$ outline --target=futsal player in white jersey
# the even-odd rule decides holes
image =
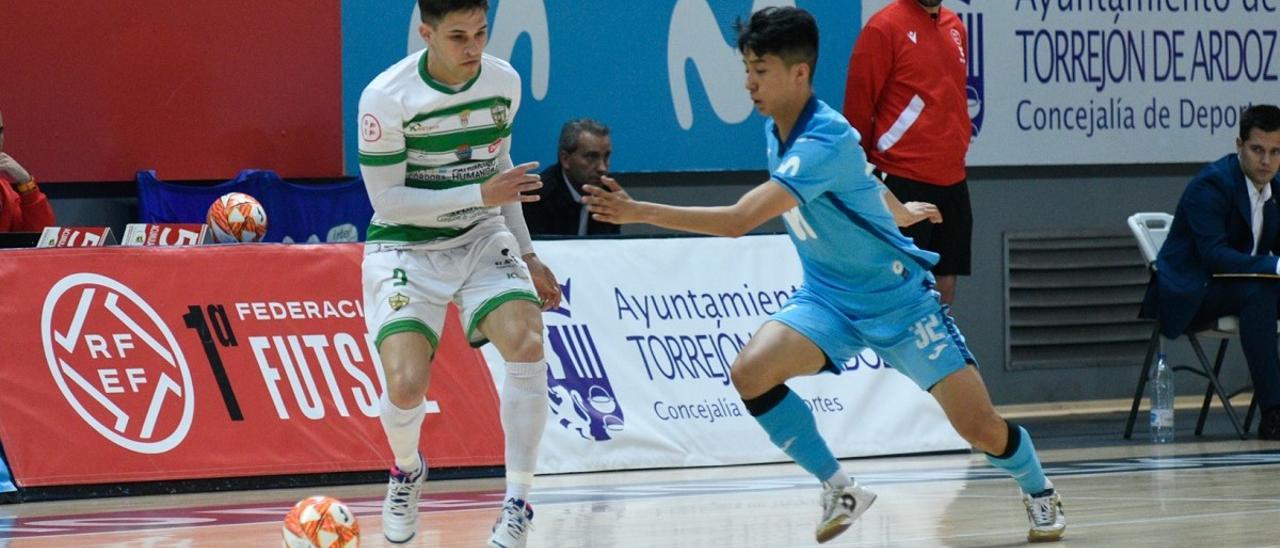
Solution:
[[[381,399],[381,420],[395,459],[382,512],[384,537],[395,544],[411,541],[418,529],[418,497],[429,466],[418,450],[433,356],[450,301],[458,306],[467,338],[476,346],[492,341],[506,362],[500,414],[506,438],[506,497],[488,545],[500,548],[524,547],[533,511],[526,501],[534,473],[538,446],[549,413],[540,310],[558,305],[560,293],[553,273],[534,255],[520,203],[537,200],[538,177],[528,173],[537,163],[513,166],[510,159],[511,125],[520,104],[520,78],[508,63],[482,53],[488,37],[488,0],[418,0],[422,15],[420,33],[428,48],[396,63],[373,80],[362,93],[359,110],[359,156],[361,171],[375,212],[368,231],[362,274],[368,328],[375,338],[388,385]]]

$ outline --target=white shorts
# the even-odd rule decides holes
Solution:
[[[488,342],[476,328],[484,317],[503,303],[514,300],[525,300],[540,304],[531,281],[528,268],[519,255],[519,249],[513,235],[502,230],[461,246],[444,250],[424,250],[408,248],[383,248],[376,245],[367,246],[362,267],[366,322],[369,332],[376,333],[376,347],[389,335],[404,332],[419,332],[429,340],[434,348],[438,346],[448,304],[453,301],[458,306],[468,342],[477,347]]]

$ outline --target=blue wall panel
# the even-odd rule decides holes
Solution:
[[[845,70],[861,19],[860,2],[821,0],[780,1],[716,0],[492,0],[490,54],[510,60],[524,79],[523,105],[516,119],[513,154],[516,163],[533,160],[554,163],[559,125],[573,117],[594,117],[612,126],[614,147],[614,172],[764,169],[762,118],[752,111],[743,84],[743,69],[735,47],[734,20],[763,5],[793,4],[815,13],[823,37],[815,85],[819,97],[838,108],[843,101]],[[356,110],[361,89],[377,74],[422,43],[409,37],[417,3],[412,0],[363,1],[343,0],[344,121],[346,129],[346,165],[351,173],[357,173],[354,145]]]

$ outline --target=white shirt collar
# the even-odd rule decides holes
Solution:
[[[567,177],[567,173],[564,173],[562,168],[562,179],[572,196],[575,202],[582,203],[582,195],[577,190]]]
[[[579,214],[579,220],[577,236],[585,236],[588,232],[588,210],[585,206],[581,206]],[[568,179],[562,168],[562,179],[576,203],[582,204],[582,196]]]
[[[1256,203],[1260,201],[1265,202],[1271,199],[1272,195],[1271,185],[1269,184],[1263,185],[1262,191],[1257,191],[1257,186],[1251,179],[1246,176],[1247,183],[1247,188],[1251,202]]]
[[[1246,183],[1247,190],[1250,200],[1250,208],[1251,230],[1253,237],[1254,243],[1252,255],[1259,255],[1259,241],[1261,237],[1264,219],[1264,204],[1271,200],[1272,193],[1270,184],[1264,186],[1260,192],[1250,179],[1246,176]]]

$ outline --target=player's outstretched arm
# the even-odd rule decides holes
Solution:
[[[583,198],[594,219],[615,224],[645,223],[672,229],[711,235],[734,237],[743,235],[767,221],[797,206],[796,199],[779,184],[771,180],[754,188],[732,205],[707,207],[677,206],[633,200],[612,178],[606,177],[601,179],[607,189],[588,184],[585,188],[589,195]]]
[[[906,227],[927,219],[932,223],[937,224],[943,221],[941,213],[935,205],[925,202],[912,202],[902,203],[886,188],[882,196],[898,227]]]

